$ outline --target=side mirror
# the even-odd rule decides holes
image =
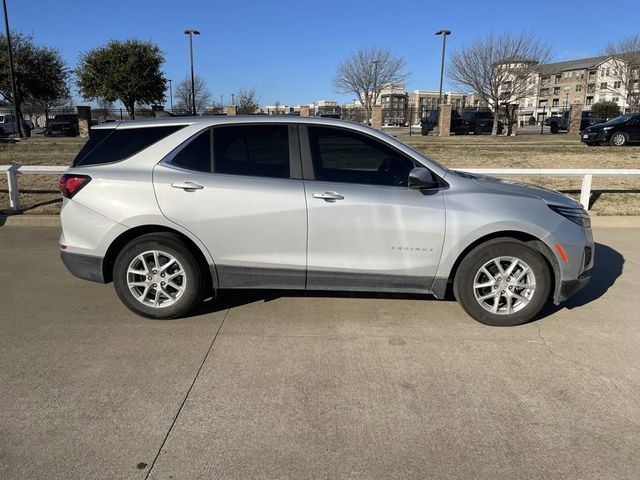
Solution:
[[[421,167],[416,167],[411,170],[409,174],[408,180],[408,184],[410,189],[431,189],[438,188],[441,186],[439,181],[436,178],[427,168]]]

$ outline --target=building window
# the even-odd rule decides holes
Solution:
[[[558,95],[560,92],[560,87],[555,87],[554,90],[554,95]]]
[[[586,105],[590,106],[591,105],[593,104],[593,98],[592,96],[588,96],[587,98],[586,96]]]
[[[556,75],[555,78],[555,84],[559,84],[561,80],[561,76],[560,75]]]
[[[621,81],[614,81],[614,88],[619,89],[621,86]]]
[[[552,103],[552,107],[558,107],[559,105],[559,99],[555,98],[556,99],[553,99]]]
[[[607,82],[602,82],[600,85],[600,90],[606,90],[607,88]]]
[[[619,101],[619,97],[613,97],[611,101],[617,104]]]
[[[575,91],[577,92],[581,92],[582,90],[582,85],[578,84],[577,86],[576,84]]]
[[[547,101],[545,100],[540,100],[538,104],[538,108],[542,108],[546,107]]]

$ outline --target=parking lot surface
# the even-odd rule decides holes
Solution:
[[[593,282],[562,308],[549,308],[541,319],[518,328],[485,327],[468,318],[456,303],[414,296],[300,294],[265,292],[226,292],[188,319],[158,322],[134,316],[120,304],[112,287],[75,280],[58,261],[57,228],[3,226],[0,235],[0,479],[296,479],[483,478],[606,479],[640,477],[640,289],[640,228],[596,228],[596,264]]]

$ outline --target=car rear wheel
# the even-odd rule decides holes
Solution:
[[[465,311],[476,320],[484,324],[495,326],[513,326],[525,323],[533,319],[548,301],[551,288],[551,276],[548,265],[540,253],[526,244],[514,239],[496,239],[478,246],[467,255],[460,264],[454,280],[454,294]]]
[[[623,132],[616,132],[611,137],[609,142],[611,146],[624,146],[628,143],[628,139],[627,135]]]
[[[176,235],[168,233],[156,233],[142,236],[128,243],[117,256],[113,271],[113,280],[116,291],[121,301],[133,312],[148,318],[165,319],[181,317],[193,309],[202,299],[204,292],[204,278],[202,270],[196,258]]]

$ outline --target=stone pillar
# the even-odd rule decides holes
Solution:
[[[568,128],[568,134],[573,134],[577,135],[580,133],[580,129],[582,116],[582,112],[583,104],[572,104],[569,111]]]
[[[82,138],[88,138],[90,134],[91,124],[91,106],[77,106],[78,116],[78,120],[79,136]]]
[[[235,105],[229,105],[224,107],[224,113],[229,116],[233,116],[237,115],[237,106]]]
[[[382,126],[382,106],[380,105],[373,105],[371,109],[371,126],[376,129],[381,130]]]
[[[441,104],[439,109],[438,126],[439,131],[438,136],[450,136],[450,131],[452,112],[452,104]]]
[[[309,117],[310,115],[310,108],[308,105],[302,106],[301,104],[300,109],[300,113],[299,113],[301,117]]]

